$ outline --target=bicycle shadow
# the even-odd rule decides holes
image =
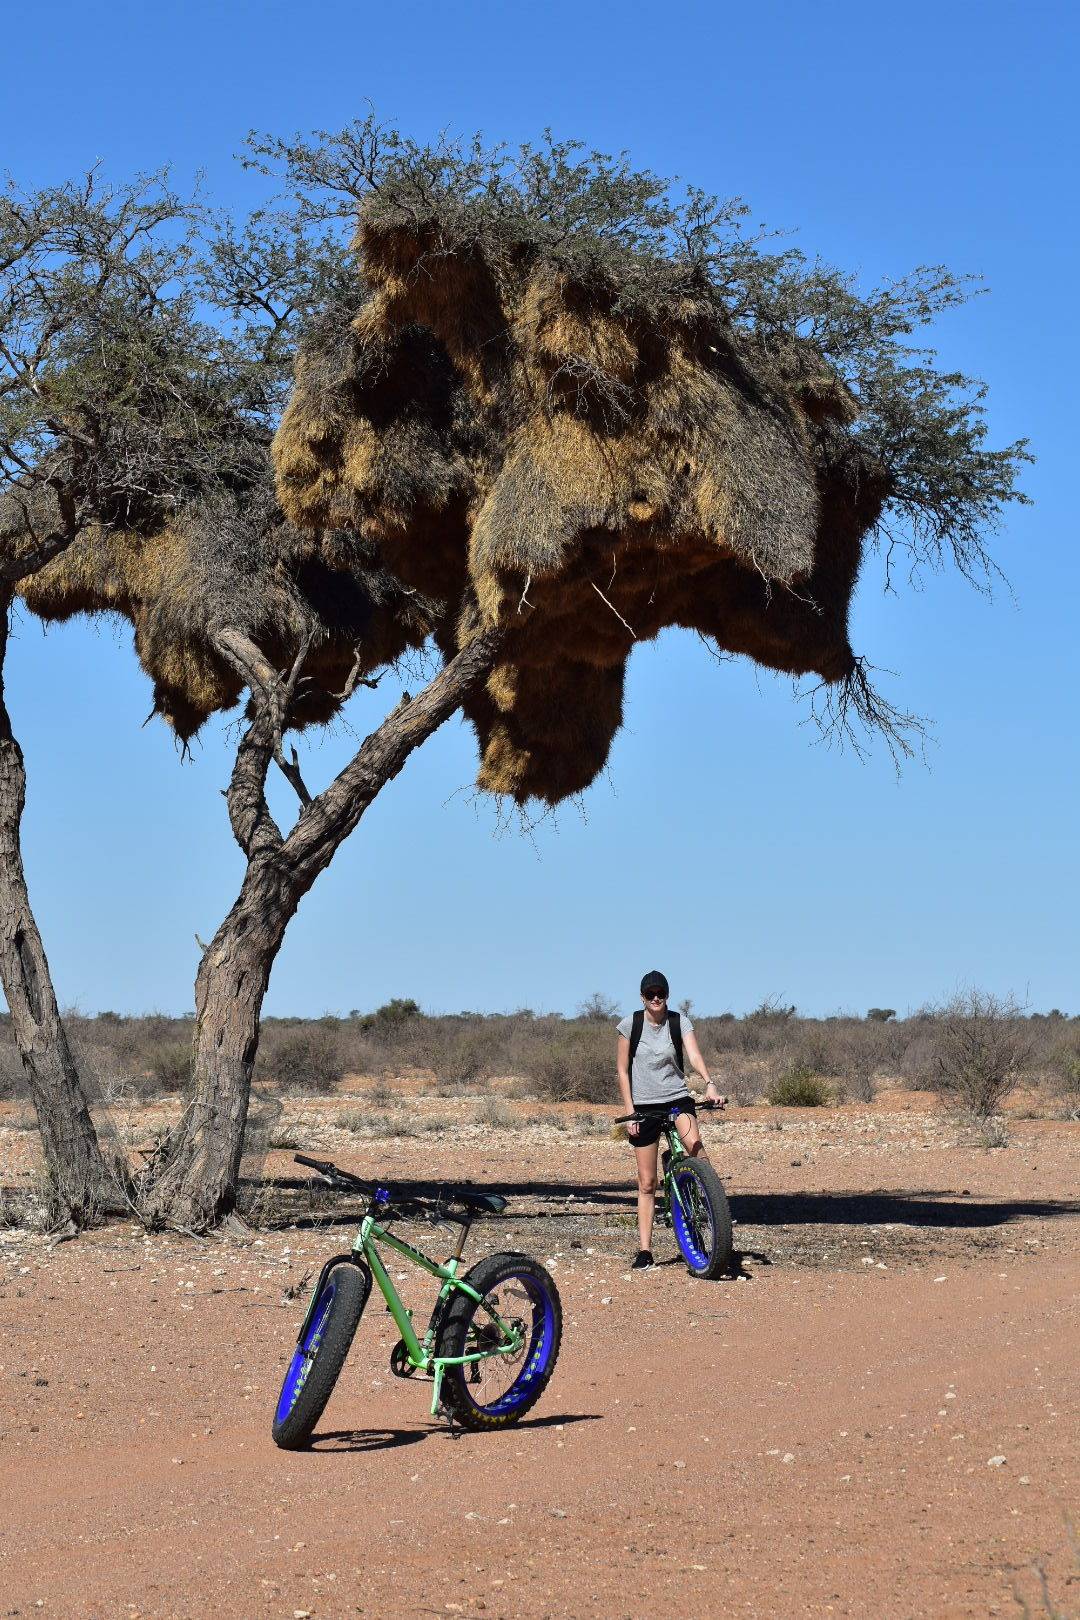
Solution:
[[[309,1450],[317,1454],[333,1454],[341,1452],[369,1452],[393,1449],[422,1441],[427,1436],[424,1431],[382,1428],[327,1431],[316,1433],[310,1441]]]
[[[443,1436],[456,1438],[467,1432],[459,1429],[452,1431],[442,1420],[431,1420],[424,1429],[375,1428],[328,1431],[314,1434],[308,1450],[316,1454],[362,1453],[389,1450]],[[515,1431],[569,1426],[573,1424],[600,1420],[602,1415],[597,1413],[576,1413],[572,1414],[556,1414],[524,1419],[513,1426]]]

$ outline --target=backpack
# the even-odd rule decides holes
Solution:
[[[684,1063],[680,1016],[678,1012],[669,1010],[667,1016],[668,1025],[674,1049],[676,1064],[680,1075],[684,1075]],[[634,1057],[642,1035],[645,1014],[644,1009],[638,1009],[632,1016],[632,1026],[629,1041],[629,1069],[632,1078]]]

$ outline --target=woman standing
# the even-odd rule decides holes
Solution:
[[[675,1104],[680,1107],[676,1125],[688,1154],[706,1157],[696,1119],[696,1102],[688,1092],[684,1072],[684,1056],[706,1084],[706,1099],[722,1107],[727,1103],[706,1070],[688,1015],[668,1011],[669,985],[665,975],[655,970],[645,974],[640,985],[643,1013],[624,1018],[618,1025],[617,1070],[624,1111],[644,1116],[626,1126],[637,1160],[639,1251],[630,1269],[643,1270],[653,1266],[651,1244],[657,1182],[658,1145],[663,1122]]]

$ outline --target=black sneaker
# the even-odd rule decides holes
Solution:
[[[652,1268],[654,1264],[653,1256],[650,1250],[643,1249],[639,1251],[631,1266],[630,1270],[643,1270]]]

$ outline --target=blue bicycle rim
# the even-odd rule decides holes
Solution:
[[[555,1311],[547,1291],[531,1277],[515,1274],[499,1280],[498,1288],[503,1288],[508,1283],[517,1283],[528,1291],[532,1304],[532,1320],[528,1346],[523,1367],[516,1380],[502,1396],[489,1405],[477,1405],[478,1410],[495,1415],[502,1415],[510,1412],[529,1399],[536,1386],[546,1375],[554,1348],[555,1332]]]
[[[701,1248],[699,1235],[688,1218],[682,1202],[683,1182],[693,1185],[696,1179],[693,1173],[685,1170],[675,1172],[674,1176],[679,1196],[671,1200],[671,1215],[677,1241],[685,1260],[693,1269],[703,1269],[708,1266],[712,1255]],[[686,1195],[688,1204],[691,1196],[688,1190]]]
[[[311,1322],[302,1342],[298,1345],[285,1376],[275,1415],[275,1423],[281,1423],[290,1415],[300,1395],[314,1362],[336,1294],[336,1283],[331,1277],[316,1305]]]

